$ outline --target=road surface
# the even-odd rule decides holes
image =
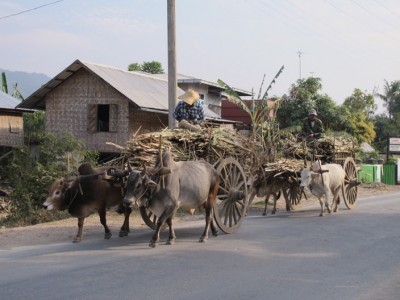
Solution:
[[[319,217],[319,204],[314,202],[290,213],[279,211],[276,215],[263,217],[258,213],[247,216],[238,232],[229,235],[221,234],[215,238],[211,236],[207,243],[198,243],[204,224],[204,220],[182,221],[176,229],[177,241],[175,245],[168,246],[161,243],[155,250],[148,247],[152,231],[148,229],[136,229],[126,238],[114,237],[110,240],[103,240],[98,235],[79,244],[65,243],[46,245],[17,247],[9,250],[0,250],[0,299],[7,299],[164,299],[224,299],[272,299],[276,300],[291,299],[323,300],[364,299],[368,300],[385,299],[400,299],[400,205],[399,192],[357,199],[358,205],[352,210],[347,210],[342,203],[339,213]],[[168,232],[163,232],[162,241],[166,240]]]

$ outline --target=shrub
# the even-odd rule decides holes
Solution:
[[[41,140],[35,152],[35,157],[31,157],[31,150],[27,147],[23,147],[19,149],[15,149],[13,155],[1,161],[0,176],[7,179],[13,189],[11,196],[11,208],[10,213],[7,217],[0,221],[1,225],[11,226],[35,224],[56,219],[64,218],[68,214],[63,213],[47,212],[42,209],[42,204],[46,198],[48,189],[53,180],[63,176],[72,174],[79,164],[85,160],[94,164],[98,157],[98,154],[92,151],[87,151],[83,150],[83,144],[70,133],[58,136],[46,132],[41,138]],[[67,157],[70,158],[67,163]]]

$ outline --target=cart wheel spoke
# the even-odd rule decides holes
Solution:
[[[226,233],[232,233],[238,230],[244,218],[247,207],[247,194],[246,175],[238,161],[233,158],[229,157],[219,161],[216,165],[216,169],[220,177],[220,188],[217,197],[217,202],[213,209],[215,221],[221,230]]]
[[[154,230],[156,230],[157,226],[157,221],[158,217],[145,207],[140,207],[140,213],[143,220],[148,227]],[[167,224],[164,224],[162,228],[163,229],[167,228]]]
[[[343,196],[346,207],[349,209],[353,208],[355,204],[357,199],[358,189],[358,170],[353,158],[351,157],[347,157],[343,165],[343,168],[345,172],[345,176]]]

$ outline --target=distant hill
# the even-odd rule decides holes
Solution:
[[[12,96],[14,89],[13,85],[17,83],[17,87],[21,94],[25,99],[38,89],[44,84],[48,82],[51,78],[45,74],[37,73],[31,73],[19,71],[11,71],[0,68],[0,74],[5,71],[6,76],[8,89],[8,93]],[[1,78],[0,80],[0,86],[1,84]]]

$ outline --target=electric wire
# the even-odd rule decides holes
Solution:
[[[57,1],[56,1],[49,3],[30,9],[16,13],[0,17],[0,20],[8,18],[22,14],[35,10],[51,5],[64,1],[65,0],[59,0]]]
[[[395,25],[389,22],[385,19],[374,13],[360,4],[356,1],[354,0],[350,0],[354,3],[359,7],[371,15],[377,18],[381,21],[387,24],[397,30],[399,30],[399,28],[395,26]]]

